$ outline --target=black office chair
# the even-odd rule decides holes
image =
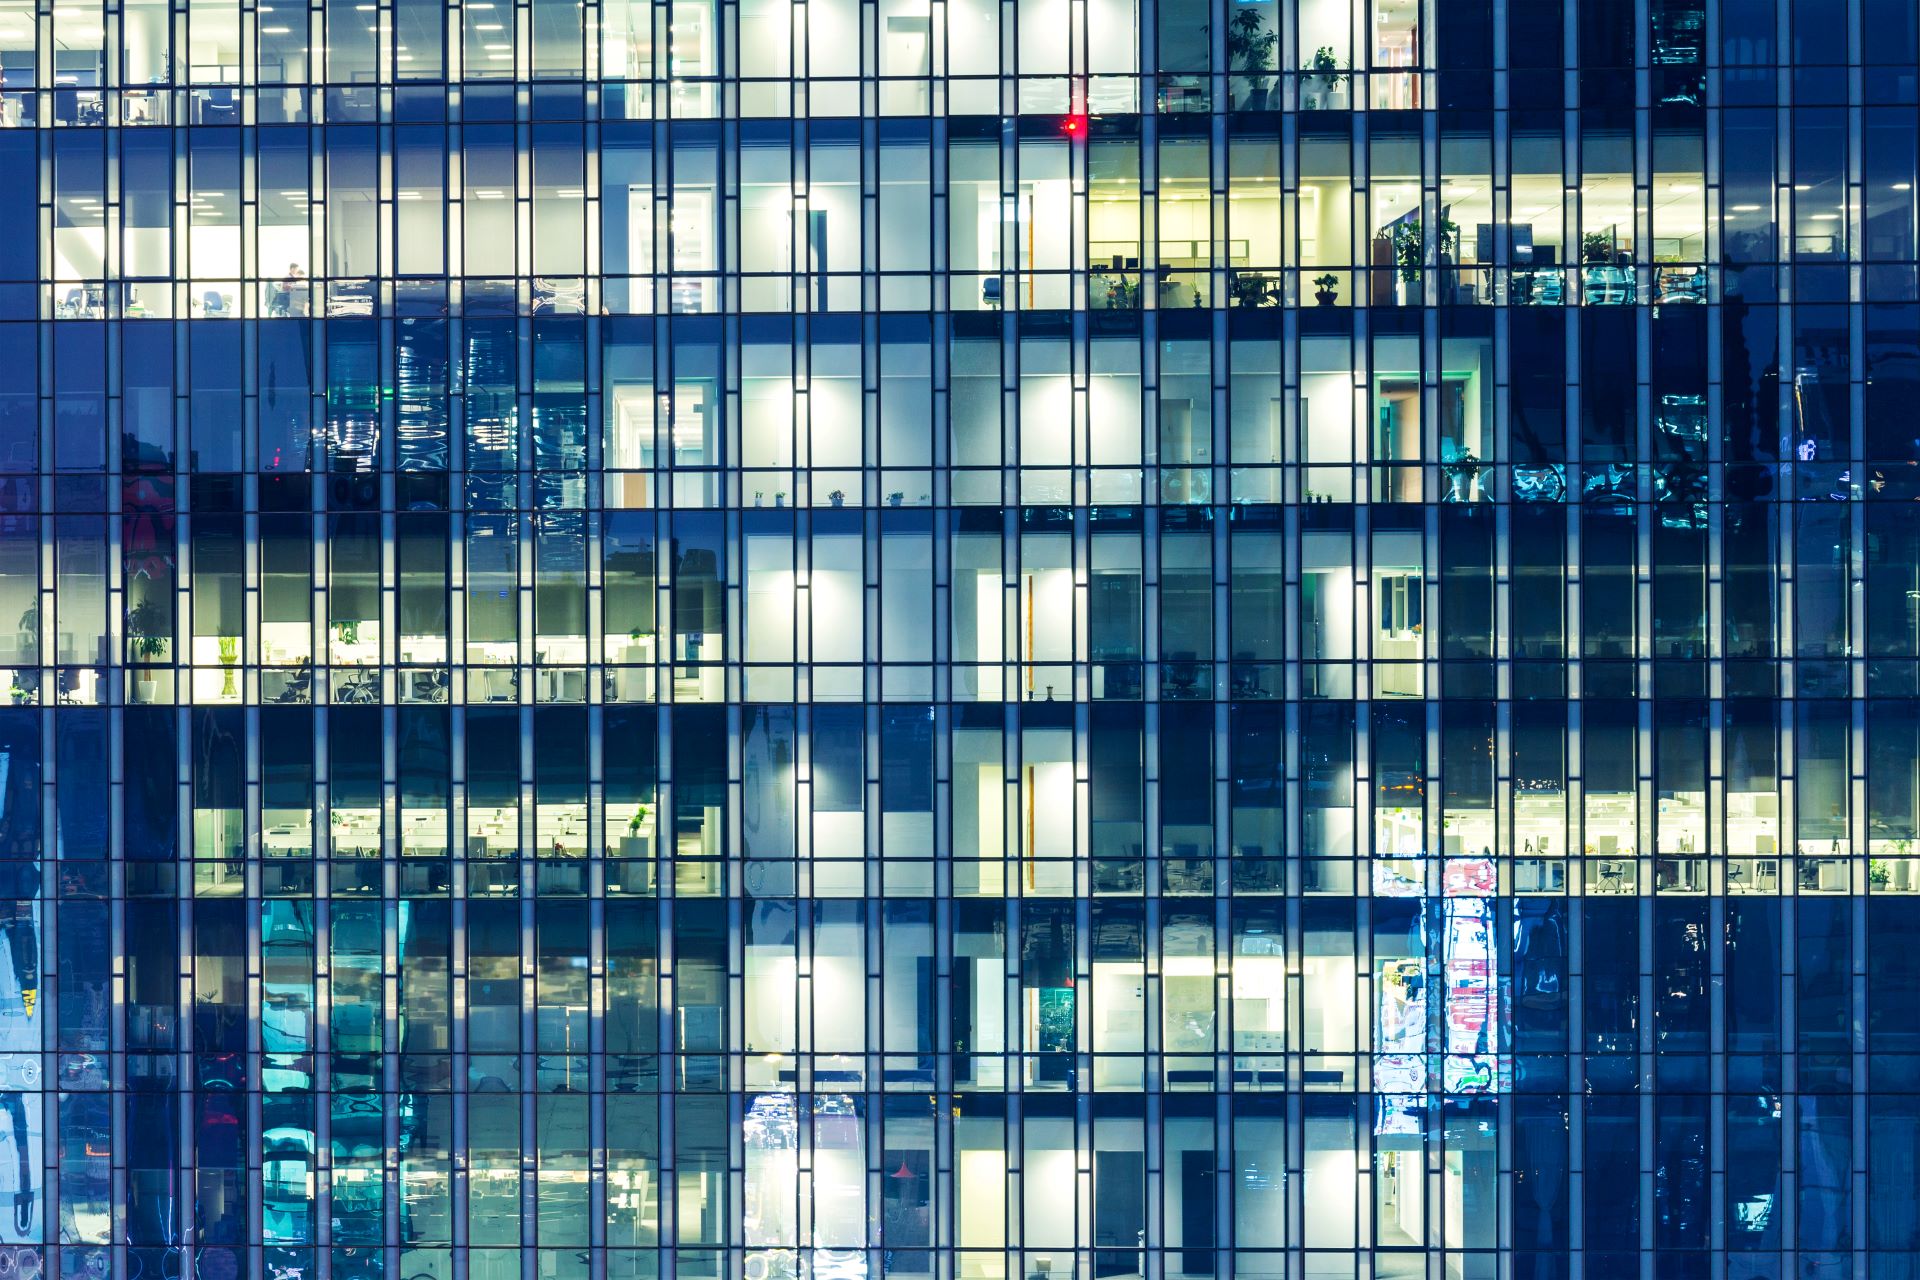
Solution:
[[[231,86],[216,86],[206,90],[199,104],[199,124],[231,124],[237,121],[237,91]]]

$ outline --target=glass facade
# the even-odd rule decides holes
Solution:
[[[1920,253],[1920,14],[1899,0],[0,0],[0,1132],[0,1276],[312,1280],[1824,1280],[1920,1277]]]

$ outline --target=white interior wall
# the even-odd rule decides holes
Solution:
[[[933,610],[928,588],[932,580],[933,564],[932,538],[919,535],[892,535],[885,539],[881,567],[881,639],[883,655],[889,662],[930,662],[933,656],[932,637]]]
[[[1346,1123],[1309,1120],[1303,1171],[1303,1193],[1310,1210],[1305,1216],[1304,1244],[1310,1248],[1353,1248],[1357,1231],[1355,1185],[1357,1166]]]
[[[1355,964],[1351,956],[1309,956],[1302,961],[1304,1041],[1311,1052],[1351,1052],[1355,1045]]]
[[[811,608],[811,659],[816,662],[862,662],[864,655],[863,633],[865,616],[862,539],[857,536],[814,537],[808,583]]]
[[[862,398],[859,378],[855,376],[821,376],[817,370],[809,385],[809,445],[814,468],[859,468],[863,461]]]

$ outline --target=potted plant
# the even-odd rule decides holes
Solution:
[[[1611,265],[1614,255],[1614,246],[1612,236],[1605,232],[1588,232],[1582,236],[1581,245],[1582,262],[1589,265]]]
[[[130,660],[141,663],[152,663],[163,659],[167,654],[170,622],[152,596],[143,596],[127,614],[127,647]],[[140,667],[136,677],[142,700],[150,699],[156,676],[150,667]]]
[[[1313,278],[1312,283],[1316,286],[1315,297],[1320,306],[1332,306],[1337,300],[1338,277],[1330,272]]]
[[[1890,866],[1886,861],[1879,859],[1870,860],[1868,877],[1872,888],[1883,890],[1889,886],[1891,879],[1891,871]]]
[[[904,500],[904,491],[892,491],[887,496],[888,505],[895,508],[902,507]]]
[[[830,504],[835,508],[839,508],[844,506],[846,494],[841,490],[837,489],[830,492],[828,496]]]
[[[360,642],[360,624],[358,620],[336,620],[332,625],[333,637],[336,645],[354,645]]]
[[[1277,30],[1267,30],[1262,14],[1256,8],[1243,8],[1229,21],[1226,37],[1226,48],[1229,69],[1246,74],[1246,96],[1239,106],[1246,110],[1266,110],[1269,106],[1271,77],[1257,73],[1271,70],[1279,37]]]
[[[1237,307],[1258,307],[1271,305],[1275,302],[1272,287],[1264,276],[1246,272],[1238,272],[1233,275],[1230,284],[1233,305]]]
[[[1302,84],[1302,105],[1307,109],[1332,108],[1336,105],[1333,100],[1336,93],[1348,80],[1348,73],[1331,46],[1321,46],[1313,55],[1306,67],[1308,74]]]
[[[234,668],[238,661],[239,639],[235,636],[219,636],[217,642],[217,653],[224,670],[222,696],[228,697],[237,696]]]
[[[1399,304],[1407,305],[1418,300],[1423,260],[1423,231],[1418,219],[1397,224],[1391,231],[1392,254],[1396,267]]]
[[[1473,485],[1480,469],[1480,462],[1470,449],[1462,449],[1452,458],[1443,457],[1442,470],[1448,481],[1448,497],[1454,501],[1463,501],[1472,493]]]
[[[1409,305],[1419,300],[1424,256],[1424,230],[1420,220],[1414,217],[1393,227],[1392,241],[1398,279],[1402,289],[1402,302]],[[1444,218],[1439,221],[1439,234],[1435,254],[1442,265],[1449,263],[1458,238],[1458,225]]]
[[[127,640],[129,654],[137,661],[156,661],[165,656],[167,645],[168,620],[151,596],[141,598],[127,614]]]
[[[620,851],[623,857],[645,857],[649,855],[649,837],[643,833],[642,828],[650,813],[649,807],[642,803],[629,818],[625,836],[621,838]]]
[[[1138,278],[1124,275],[1114,276],[1101,272],[1095,272],[1093,278],[1101,283],[1103,290],[1103,304],[1106,309],[1137,309],[1140,302],[1140,289]]]

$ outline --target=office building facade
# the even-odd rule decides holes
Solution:
[[[1502,1280],[1616,1276],[1908,1280],[1920,1274],[1920,428],[1917,13],[1900,0],[0,0],[0,1024],[0,1275],[392,1280]]]

